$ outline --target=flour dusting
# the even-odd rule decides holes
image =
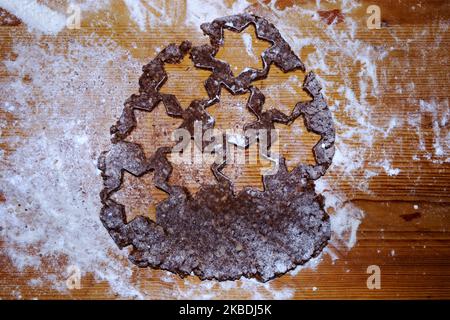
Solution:
[[[254,59],[252,60],[258,61],[259,59],[260,58],[256,56],[253,50],[252,43],[252,36],[247,33],[242,33],[242,40],[243,38],[245,48],[248,55]]]
[[[132,274],[131,267],[119,258],[120,253],[100,223],[98,217],[100,203],[98,195],[103,184],[95,165],[101,147],[106,148],[109,143],[110,120],[118,116],[123,98],[129,94],[124,84],[137,81],[135,75],[131,80],[127,74],[138,74],[141,64],[130,58],[127,52],[112,42],[94,38],[85,41],[75,41],[68,43],[66,55],[59,48],[49,44],[46,48],[34,43],[24,43],[19,40],[14,43],[13,50],[17,58],[3,62],[8,72],[15,75],[14,80],[2,84],[2,109],[14,118],[14,127],[25,133],[25,139],[19,139],[12,135],[1,141],[16,149],[12,154],[1,158],[2,167],[7,170],[1,177],[1,190],[7,200],[0,206],[4,240],[8,245],[5,250],[14,265],[20,270],[30,267],[40,269],[43,260],[52,261],[51,269],[58,270],[59,274],[49,274],[44,281],[60,290],[65,290],[64,279],[66,266],[77,265],[83,274],[90,272],[99,280],[108,280],[113,290],[124,296],[140,294],[129,287],[129,280]],[[116,74],[111,74],[110,64],[116,64]]]
[[[434,135],[433,138],[432,146],[434,150],[434,156],[438,158],[444,158],[445,162],[449,162],[448,153],[450,149],[450,132],[447,128],[449,124],[450,112],[448,99],[445,99],[440,105],[434,98],[430,101],[425,101],[420,99],[419,102],[420,112],[421,118],[427,115],[431,117],[432,126]],[[419,132],[420,146],[422,150],[426,150],[426,149],[422,134]],[[431,158],[431,154],[429,152],[425,157]],[[418,120],[422,122],[422,119]]]

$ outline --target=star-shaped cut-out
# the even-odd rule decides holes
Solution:
[[[219,50],[216,55],[216,58],[225,61],[230,61],[234,62],[230,66],[233,73],[236,76],[242,72],[246,68],[262,69],[263,65],[261,55],[271,44],[264,40],[256,38],[255,29],[253,25],[249,25],[245,30],[240,33],[224,30],[225,45],[219,48]]]
[[[156,204],[162,201],[168,197],[166,193],[155,187],[152,180],[154,175],[153,172],[148,173],[140,177],[135,176],[126,172],[125,172],[123,177],[122,188],[112,195],[112,199],[120,203],[124,204],[125,208],[127,222],[129,222],[137,216],[142,215],[150,218],[151,220],[156,221]]]
[[[204,86],[204,81],[209,77],[210,73],[209,71],[200,69],[195,67],[191,59],[186,55],[178,64],[165,64],[165,70],[167,74],[167,79],[159,91],[164,94],[172,94],[176,93],[176,98],[181,107],[185,109],[189,106],[192,100],[199,100],[207,98],[207,93]]]

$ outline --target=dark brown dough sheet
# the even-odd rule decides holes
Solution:
[[[312,100],[298,102],[288,116],[277,109],[264,110],[265,97],[257,87],[252,86],[253,81],[266,77],[272,64],[287,72],[305,68],[273,25],[263,18],[248,14],[242,14],[217,19],[200,27],[210,38],[210,45],[192,47],[190,42],[185,41],[179,45],[171,44],[163,50],[148,64],[143,67],[143,73],[139,80],[139,93],[131,96],[125,103],[121,117],[111,129],[112,147],[101,154],[98,164],[104,180],[104,188],[100,195],[103,206],[100,214],[101,220],[111,236],[120,248],[133,246],[128,259],[140,267],[149,267],[171,271],[181,276],[195,275],[203,279],[234,280],[244,276],[266,281],[286,272],[318,255],[331,237],[329,217],[324,210],[322,196],[315,193],[314,180],[324,175],[333,158],[335,133],[331,113],[321,93],[321,87],[312,71],[306,74],[303,87]],[[204,130],[214,127],[214,120],[206,109],[220,100],[220,91],[223,86],[233,94],[250,93],[246,108],[257,117],[256,121],[246,124],[244,128],[274,130],[274,122],[288,125],[301,116],[308,130],[320,135],[320,139],[313,149],[316,165],[300,164],[289,172],[283,157],[278,157],[279,169],[274,175],[263,175],[264,191],[248,186],[235,195],[232,183],[221,171],[226,164],[226,157],[221,164],[211,166],[217,184],[202,186],[194,196],[185,187],[167,183],[173,168],[166,155],[172,151],[172,146],[162,147],[147,159],[140,144],[125,141],[128,135],[136,126],[135,109],[150,112],[162,101],[169,116],[183,119],[181,126],[193,133],[194,121],[201,121]],[[251,24],[255,26],[257,37],[273,43],[262,55],[263,70],[248,69],[234,77],[229,64],[214,57],[223,42],[223,30],[228,29],[235,32],[240,32]],[[110,196],[121,187],[124,170],[138,177],[154,171],[153,184],[168,194],[168,198],[157,205],[155,221],[140,215],[127,223],[124,205],[114,201]],[[196,67],[211,70],[211,75],[204,83],[209,97],[203,100],[194,100],[184,111],[175,96],[158,92],[167,78],[164,63],[179,63],[188,52]],[[247,137],[247,148],[252,141]]]

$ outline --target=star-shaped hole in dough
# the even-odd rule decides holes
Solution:
[[[154,221],[156,221],[156,205],[169,196],[164,192],[155,187],[152,180],[154,175],[152,172],[147,173],[140,177],[137,177],[125,171],[123,177],[122,187],[117,192],[112,195],[113,200],[124,205],[128,223],[137,216],[141,215],[149,218]]]
[[[250,25],[240,33],[238,33],[225,29],[224,32],[224,46],[221,46],[215,57],[220,60],[225,61],[229,63],[235,77],[246,68],[262,69],[263,67],[261,56],[262,52],[271,46],[269,42],[257,38],[254,26]]]
[[[204,81],[210,76],[211,72],[207,70],[196,68],[187,54],[179,64],[165,64],[164,67],[167,74],[167,79],[159,91],[162,93],[176,95],[176,98],[183,109],[185,109],[190,105],[191,101],[198,99],[199,100],[207,99],[208,97],[206,90],[204,86]]]

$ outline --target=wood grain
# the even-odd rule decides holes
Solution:
[[[388,123],[394,113],[404,124],[391,135],[376,142],[364,164],[364,169],[375,169],[380,154],[394,160],[392,165],[401,170],[398,176],[379,174],[371,179],[367,190],[358,189],[354,185],[366,179],[362,170],[356,172],[351,179],[343,177],[339,170],[330,170],[326,179],[348,199],[366,213],[358,230],[356,245],[349,251],[343,245],[333,248],[340,258],[334,261],[327,257],[314,270],[306,269],[293,276],[288,275],[270,282],[274,289],[291,288],[294,299],[335,298],[353,299],[450,298],[450,162],[439,163],[422,157],[415,161],[411,160],[417,153],[417,130],[408,126],[408,116],[418,113],[417,99],[443,101],[448,99],[450,70],[448,59],[450,44],[450,33],[440,31],[440,22],[450,23],[450,8],[447,1],[428,1],[418,6],[415,1],[392,1],[376,1],[382,10],[383,26],[381,30],[359,29],[355,38],[375,46],[395,47],[390,57],[379,64],[379,76],[386,75],[387,85],[380,88],[382,99],[368,102],[377,106],[371,120],[377,123]],[[183,1],[168,1],[169,5],[177,7],[173,26],[159,26],[145,33],[138,33],[127,17],[126,9],[121,1],[113,1],[109,14],[109,25],[89,26],[88,22],[103,17],[104,11],[84,18],[82,30],[74,36],[80,38],[88,37],[92,32],[111,38],[121,46],[130,50],[135,58],[148,59],[158,47],[183,40],[188,36],[197,44],[207,41],[197,30],[182,25],[186,9]],[[28,280],[51,271],[45,268],[20,272],[14,270],[4,252],[4,247],[0,247],[0,297],[4,299],[17,298],[14,292],[21,292],[21,298],[58,299],[64,298],[85,299],[115,298],[111,294],[107,283],[97,282],[90,276],[83,278],[81,289],[61,293],[49,287],[40,288],[28,285]],[[202,83],[208,75],[207,71],[194,69],[189,59],[185,59],[181,64],[168,66],[169,80],[162,91],[175,93],[184,108],[194,98],[206,97]],[[130,139],[142,142],[146,152],[150,153],[157,147],[154,137],[158,135],[161,145],[170,138],[160,132],[169,132],[177,126],[178,120],[167,117],[159,106],[153,115],[139,114],[138,119],[139,126]],[[162,271],[135,268],[134,278],[149,298],[166,299],[176,298],[186,285],[182,279],[172,283],[161,281]],[[294,161],[312,161],[311,148],[318,139],[314,134],[303,133],[300,140],[287,128],[279,128],[287,148],[283,151],[288,159]],[[258,62],[245,54],[241,36],[226,32],[227,47],[218,54],[239,70],[248,65],[258,66]],[[117,195],[129,200],[130,206],[149,211],[150,216],[154,215],[154,204],[167,195],[156,189],[150,189],[153,201],[143,202],[135,190],[149,188],[149,182],[125,177],[130,192]],[[211,110],[220,125],[227,126],[248,121],[252,116],[233,113],[232,106],[246,101],[247,96],[235,96],[225,93],[221,106]],[[11,54],[12,39],[33,41],[22,24],[5,24],[0,27],[0,56],[3,60]],[[261,186],[260,166],[250,166],[238,171],[229,170],[238,190],[246,185]],[[369,265],[379,265],[382,273],[382,290],[369,290],[366,285],[367,275],[366,270]],[[431,150],[434,138],[432,119],[424,117],[420,127],[427,150]],[[238,288],[223,291],[216,286],[211,289],[216,298],[250,298],[249,293]],[[272,68],[269,78],[257,84],[263,90],[287,80],[289,76]],[[267,101],[289,109],[304,93],[299,91],[296,96],[286,93]],[[42,42],[63,43],[75,35],[65,31],[55,37],[43,37]],[[371,3],[363,2],[351,18],[364,25],[366,16],[365,9]],[[183,180],[193,192],[198,188],[200,182],[178,173],[174,179]],[[277,7],[284,10],[296,2],[305,7],[312,6],[308,1],[277,1]],[[13,80],[17,75],[7,73],[5,67],[0,63],[0,76],[2,81]],[[304,31],[320,38],[321,32],[316,27],[303,23]],[[252,39],[255,53],[261,53],[268,44]],[[411,100],[411,92],[395,90],[399,86],[405,89],[412,81],[415,85],[414,90],[415,101]],[[10,125],[3,135],[27,136]],[[355,70],[349,75],[351,84],[357,82],[358,66],[348,63]],[[399,40],[416,39],[406,48],[398,46]],[[6,156],[13,151],[8,144],[0,144]],[[210,171],[194,173],[204,179],[211,178]],[[0,118],[12,123],[11,115],[1,111]],[[323,3],[324,10],[335,9],[336,5]],[[311,49],[305,48],[299,55],[304,59]],[[198,293],[191,292],[184,298],[196,298]],[[449,133],[448,122],[441,130],[445,134]],[[425,28],[430,31],[420,37],[416,36]],[[339,75],[320,75],[335,80]],[[136,89],[134,84],[128,84],[130,93]],[[190,283],[199,284],[199,280],[189,278]],[[114,119],[98,119],[111,124]],[[189,77],[182,76],[186,69],[190,71]],[[260,296],[271,298],[269,294],[263,291]],[[441,41],[436,47],[436,34]],[[329,96],[338,94],[330,91]],[[338,115],[345,120],[345,114]]]

